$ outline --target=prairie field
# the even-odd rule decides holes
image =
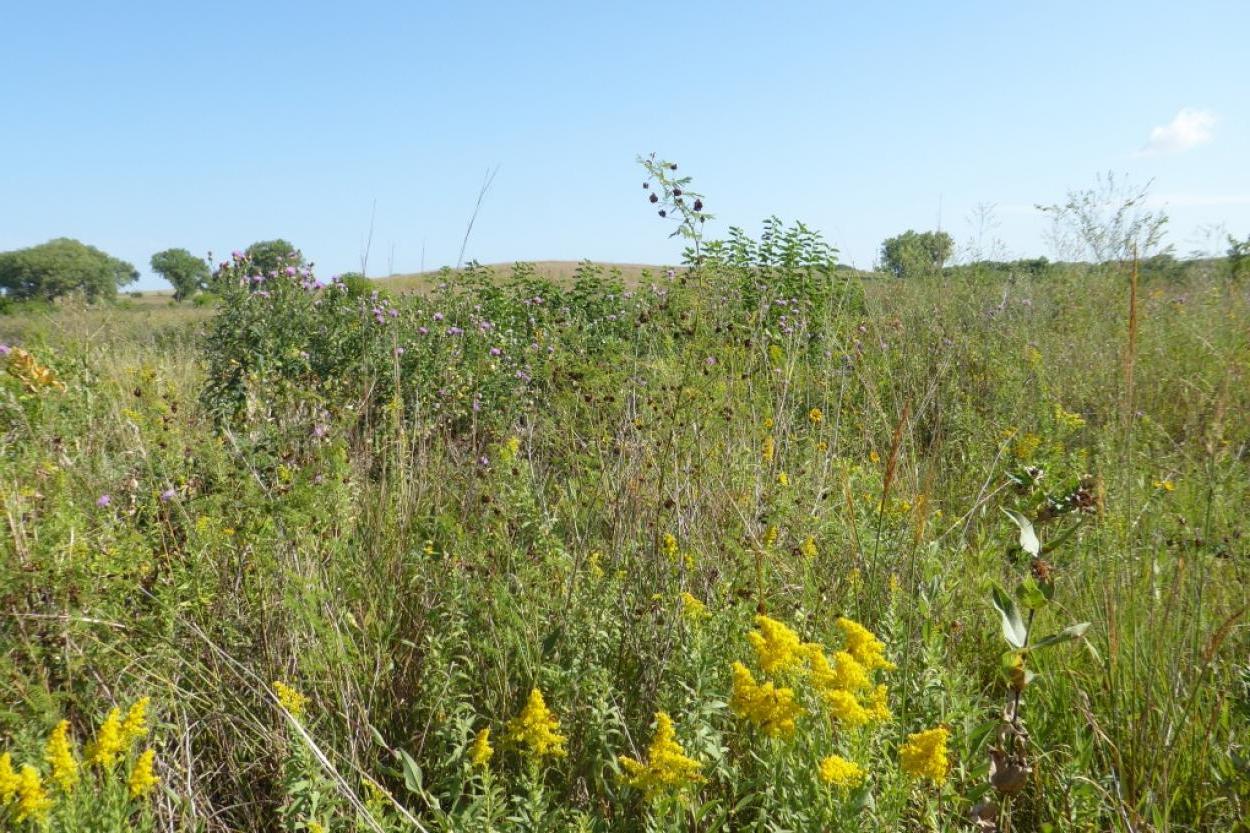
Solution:
[[[203,307],[137,298],[131,309],[72,307],[0,318],[0,490],[5,520],[0,595],[0,823],[13,830],[172,831],[1245,831],[1250,813],[1250,526],[1250,292],[1215,260],[1160,272],[1123,259],[1098,265],[972,264],[913,281],[838,269],[828,248],[804,228],[775,228],[762,240],[711,246],[683,268],[481,267],[387,282],[322,284],[303,266],[250,281],[246,255],[224,265],[231,290]]]

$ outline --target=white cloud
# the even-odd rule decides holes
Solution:
[[[1183,152],[1210,141],[1216,118],[1214,114],[1209,111],[1193,108],[1182,108],[1168,124],[1154,127],[1151,131],[1149,141],[1138,153],[1142,155],[1156,155]]]

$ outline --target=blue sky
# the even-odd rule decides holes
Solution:
[[[1067,189],[1092,185],[1097,172],[1116,171],[1145,184],[1172,216],[1170,239],[1183,254],[1201,246],[1212,223],[1242,238],[1250,233],[1250,110],[1245,43],[1250,7],[1246,2],[848,3],[511,3],[317,2],[5,3],[0,15],[0,251],[72,235],[144,269],[141,289],[164,285],[146,271],[151,253],[174,245],[220,256],[260,238],[290,238],[327,274],[356,268],[376,200],[370,275],[453,264],[484,172],[499,165],[466,253],[483,262],[568,258],[661,263],[677,261],[681,248],[644,201],[635,156],[653,150],[682,164],[717,216],[711,237],[736,224],[753,231],[771,213],[821,229],[847,262],[870,266],[882,238],[910,228],[944,227],[961,242],[972,234],[966,218],[977,203],[997,204],[998,236],[1013,257],[1048,253],[1035,203],[1060,201]]]

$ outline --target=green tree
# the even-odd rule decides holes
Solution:
[[[937,274],[953,252],[954,240],[948,233],[941,231],[918,233],[911,229],[902,234],[883,241],[881,249],[881,262],[884,269],[897,277],[913,278]]]
[[[280,238],[272,240],[255,242],[246,249],[245,254],[257,272],[264,276],[288,266],[303,266],[305,261],[302,255],[289,241]]]
[[[24,249],[0,253],[0,288],[6,296],[18,300],[52,300],[72,292],[81,291],[89,301],[115,298],[118,288],[138,279],[139,273],[130,263],[114,258],[96,248],[68,238],[57,238],[46,243]]]
[[[1228,236],[1229,248],[1227,252],[1230,276],[1236,281],[1240,281],[1244,276],[1250,276],[1250,234],[1244,241],[1240,241],[1230,235]]]
[[[154,254],[151,259],[151,268],[173,286],[175,300],[180,301],[187,299],[206,287],[211,276],[209,266],[203,259],[195,257],[188,250],[180,248],[172,248]]]

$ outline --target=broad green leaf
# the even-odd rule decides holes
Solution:
[[[992,590],[992,604],[1000,614],[1003,634],[1008,643],[1016,648],[1024,648],[1027,638],[1027,630],[1021,617],[1019,609],[1014,599],[1007,595],[1000,586],[995,585]]]
[[[1031,610],[1035,610],[1044,606],[1048,600],[1047,592],[1031,577],[1027,577],[1016,587],[1015,596],[1024,607]]]
[[[1040,639],[1030,646],[1030,650],[1034,650],[1068,642],[1080,638],[1086,631],[1089,627],[1091,623],[1086,622],[1069,626],[1056,633]]]
[[[1019,544],[1030,556],[1035,557],[1039,555],[1041,548],[1040,542],[1029,519],[1019,512],[1005,508],[1001,510],[1019,527]]]
[[[400,749],[397,754],[401,761],[405,785],[410,793],[424,798],[421,769],[412,757],[404,750]]]

